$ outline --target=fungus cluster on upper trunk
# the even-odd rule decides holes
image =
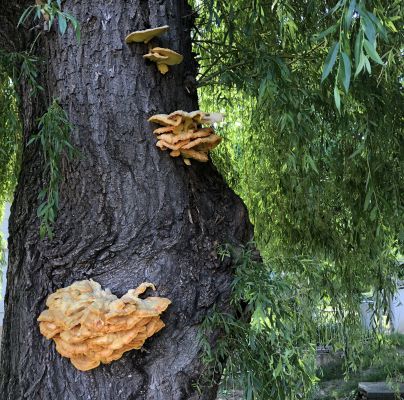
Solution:
[[[208,162],[208,152],[219,144],[222,139],[214,133],[214,130],[210,127],[202,129],[201,124],[211,125],[215,122],[219,122],[223,119],[223,115],[219,113],[209,114],[199,111],[195,111],[190,113],[180,110],[168,114],[160,114],[152,116],[149,121],[163,126],[163,128],[159,128],[153,131],[158,135],[158,141],[156,145],[162,150],[171,149],[170,156],[175,157],[182,156],[186,165],[191,165],[190,159],[194,159],[201,162]],[[156,62],[158,70],[165,75],[169,70],[168,66],[178,64],[182,62],[183,56],[170,49],[150,46],[149,53],[142,57],[151,61]],[[130,33],[125,39],[126,43],[130,43],[134,42],[147,44],[155,37],[165,33],[170,27],[166,25],[164,26]]]
[[[220,136],[216,135],[212,127],[202,128],[201,125],[211,125],[216,122],[220,122],[223,118],[223,115],[219,113],[205,113],[199,110],[188,113],[182,110],[178,110],[170,114],[158,114],[151,117],[148,121],[164,126],[153,131],[157,134],[158,141],[156,146],[163,150],[171,149],[170,156],[175,157],[182,156],[186,164],[190,166],[190,159],[194,159],[203,162],[208,162],[208,152],[219,144],[221,140]]]

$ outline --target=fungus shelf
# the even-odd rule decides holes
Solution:
[[[170,114],[158,114],[151,117],[148,121],[163,126],[154,130],[158,140],[156,146],[163,150],[171,149],[170,156],[175,157],[182,156],[185,164],[190,165],[190,158],[202,162],[208,162],[208,152],[219,144],[221,140],[220,136],[216,135],[212,127],[202,128],[201,125],[211,125],[216,122],[221,122],[223,119],[223,114],[219,113],[206,113],[199,110],[188,113],[182,110],[178,110]]]
[[[38,319],[42,335],[49,339],[53,339],[56,345],[56,350],[63,356],[69,358],[74,366],[81,371],[86,371],[97,367],[101,363],[108,364],[122,357],[123,353],[135,349],[140,349],[146,340],[164,327],[165,325],[160,318],[160,314],[165,311],[171,302],[168,298],[150,297],[140,300],[139,295],[143,293],[149,288],[155,289],[154,285],[147,283],[143,283],[136,289],[129,290],[125,295],[119,298],[112,294],[109,289],[102,290],[100,284],[91,280],[84,280],[73,283],[70,287],[59,289],[48,297],[46,304],[48,308],[41,313]]]

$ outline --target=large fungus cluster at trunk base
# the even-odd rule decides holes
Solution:
[[[129,290],[125,295],[119,298],[112,294],[109,289],[103,290],[99,284],[91,280],[84,280],[73,283],[70,287],[59,289],[48,297],[46,304],[48,309],[42,312],[38,319],[41,333],[48,339],[54,339],[56,346],[56,350],[63,356],[69,358],[74,366],[79,370],[86,371],[97,367],[101,363],[108,364],[122,357],[123,353],[133,349],[140,349],[146,340],[165,326],[159,316],[171,303],[168,298],[150,297],[140,300],[139,295],[143,293],[149,288],[155,289],[154,285],[147,283],[143,283],[136,289]]]
[[[219,144],[221,140],[220,136],[216,135],[212,127],[208,127],[202,128],[201,125],[211,125],[216,122],[221,122],[223,119],[223,114],[219,113],[205,113],[199,110],[188,113],[182,110],[178,110],[170,114],[158,114],[151,117],[148,121],[163,126],[154,130],[158,140],[156,146],[163,150],[171,149],[170,156],[175,157],[182,156],[186,165],[190,165],[190,159],[194,159],[201,162],[208,162],[208,152]]]

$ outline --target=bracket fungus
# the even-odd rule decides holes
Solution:
[[[168,115],[166,114],[158,114],[150,117],[148,121],[163,126],[154,130],[158,140],[156,146],[163,150],[171,149],[170,156],[175,157],[182,156],[185,164],[190,165],[190,158],[202,162],[208,162],[208,152],[219,144],[221,140],[220,136],[216,135],[212,127],[202,128],[201,125],[210,125],[223,120],[223,114],[219,113],[205,113],[199,110],[188,113],[182,110],[178,110]]]
[[[167,73],[169,69],[168,66],[180,64],[183,60],[183,56],[175,51],[165,48],[156,47],[149,50],[150,52],[144,55],[143,57],[151,61],[156,62],[158,70],[162,74]]]
[[[126,36],[125,41],[126,43],[130,43],[135,42],[140,43],[142,42],[146,44],[152,39],[155,37],[159,36],[164,33],[169,29],[169,25],[167,25],[159,27],[145,30],[133,32]]]
[[[167,48],[155,47],[153,48],[150,44],[149,52],[142,57],[156,63],[158,69],[161,74],[166,74],[169,70],[169,66],[176,65],[181,63],[183,59],[182,55],[172,50]],[[126,36],[125,41],[126,43],[130,43],[134,42],[147,44],[151,39],[164,33],[169,29],[168,25],[164,26],[140,31],[133,32]]]
[[[41,313],[38,319],[42,335],[55,341],[57,351],[63,356],[69,358],[74,366],[81,371],[85,371],[98,367],[100,363],[107,364],[122,357],[123,353],[133,349],[140,349],[146,340],[165,326],[159,316],[171,303],[168,298],[150,297],[140,300],[139,295],[143,293],[149,288],[156,289],[152,283],[143,283],[136,289],[129,290],[126,294],[119,298],[112,294],[109,289],[103,290],[98,282],[90,280],[76,281],[69,287],[59,289],[48,297],[46,304],[48,308]]]

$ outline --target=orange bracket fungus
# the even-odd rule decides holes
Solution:
[[[161,74],[166,74],[169,70],[169,66],[176,65],[181,63],[183,59],[182,55],[172,50],[167,48],[155,47],[154,48],[149,44],[149,52],[142,57],[156,63],[158,69]],[[126,43],[130,43],[134,42],[147,44],[151,39],[164,33],[170,28],[166,25],[161,27],[139,31],[133,32],[126,36],[125,41]]]
[[[199,110],[188,113],[182,110],[178,110],[170,114],[158,114],[150,117],[148,121],[163,126],[154,130],[158,140],[156,146],[163,150],[171,149],[170,156],[175,157],[182,156],[185,164],[190,165],[190,158],[202,162],[208,162],[208,152],[219,144],[221,140],[219,136],[215,134],[212,127],[202,128],[201,125],[210,125],[223,120],[223,114],[219,113],[205,113]]]
[[[183,56],[175,51],[165,48],[156,47],[149,50],[150,52],[142,57],[151,61],[156,62],[158,70],[162,74],[167,73],[169,69],[168,66],[180,64],[183,60]]]
[[[74,366],[81,371],[86,371],[98,367],[100,363],[107,364],[122,357],[123,353],[135,349],[140,349],[146,340],[165,326],[159,316],[171,303],[168,298],[150,297],[140,300],[139,295],[143,293],[149,288],[156,290],[152,283],[143,283],[136,289],[129,290],[126,294],[119,298],[112,294],[109,289],[103,290],[98,282],[90,280],[76,281],[69,287],[59,289],[48,297],[46,304],[48,309],[42,312],[38,319],[41,333],[48,339],[53,339],[56,345],[56,350],[63,356],[69,358]]]
[[[149,29],[140,31],[133,32],[126,36],[125,41],[127,43],[137,42],[140,43],[142,42],[146,44],[153,38],[159,36],[164,33],[169,29],[169,26],[165,25],[165,26]]]

